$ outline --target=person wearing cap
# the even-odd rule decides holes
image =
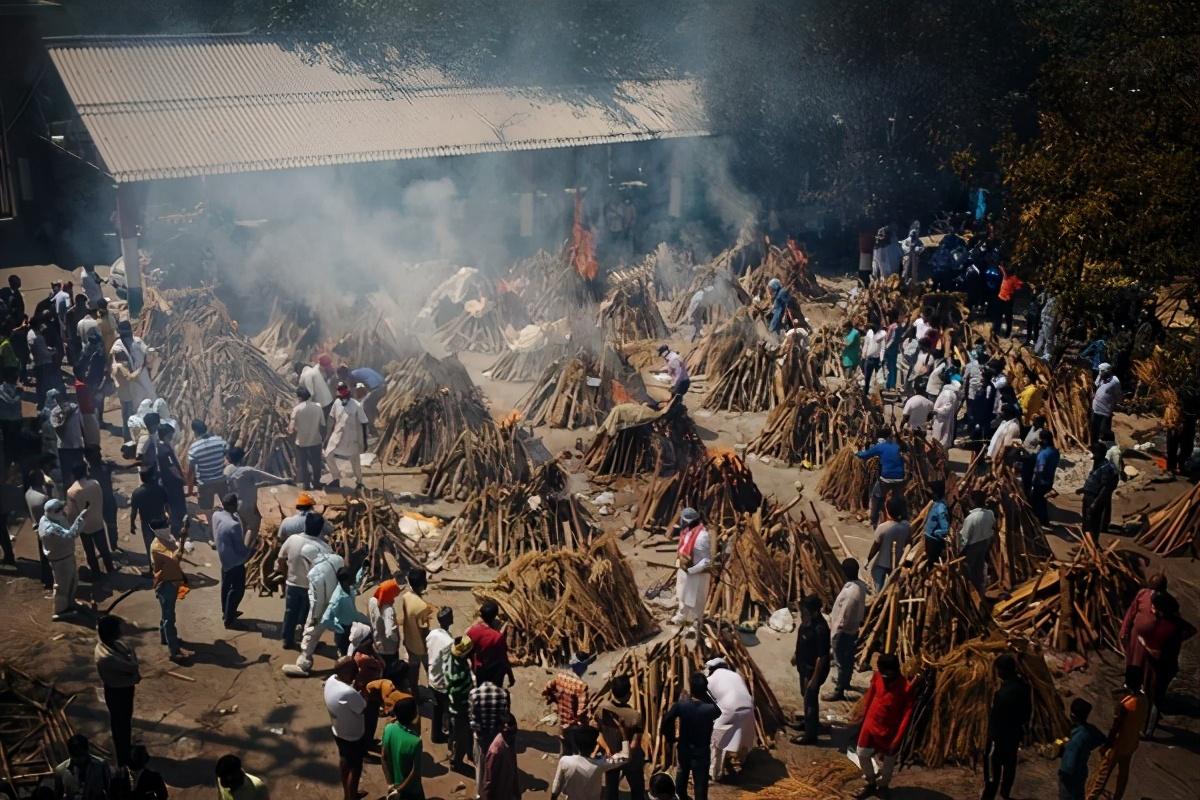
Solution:
[[[382,581],[368,600],[368,616],[377,650],[385,663],[390,664],[399,660],[399,650],[402,633],[396,621],[395,600],[401,596],[402,587],[398,572],[397,577]]]
[[[1112,419],[1115,411],[1122,401],[1122,390],[1120,381],[1113,373],[1113,366],[1106,362],[1100,364],[1095,382],[1095,393],[1092,401],[1091,436],[1093,442],[1112,441]]]
[[[439,609],[437,613],[438,627],[431,629],[425,638],[427,661],[428,683],[434,697],[434,705],[431,724],[431,741],[435,743],[446,743],[448,734],[447,708],[448,710],[446,663],[447,654],[454,642],[450,629],[454,621],[453,609],[447,606]]]
[[[940,444],[947,451],[953,446],[957,419],[961,398],[962,385],[960,380],[953,379],[944,385],[934,401],[932,407],[933,421],[931,431],[932,439]]]
[[[281,541],[286,541],[291,535],[307,533],[307,518],[314,513],[315,499],[307,492],[301,492],[297,497],[295,504],[296,513],[287,517],[281,521],[278,530],[278,535]],[[324,520],[324,524],[320,535],[327,537],[333,533],[333,527],[328,520]]]
[[[680,354],[672,349],[666,344],[661,344],[658,349],[658,355],[664,359],[666,372],[670,383],[672,399],[685,395],[690,387],[690,378],[686,367]]]
[[[180,593],[188,585],[182,566],[187,529],[178,541],[171,535],[168,521],[164,518],[159,518],[148,523],[155,536],[149,550],[153,574],[153,586],[160,608],[160,643],[167,647],[170,660],[181,664],[194,653],[183,648],[177,632],[176,615],[176,606]]]
[[[168,499],[166,493],[158,483],[153,469],[144,468],[139,472],[141,485],[131,493],[129,502],[130,510],[129,532],[131,536],[137,532],[139,519],[141,523],[140,529],[149,564],[152,544],[155,534],[152,523],[168,518]]]
[[[720,780],[727,772],[726,763],[731,755],[739,764],[754,745],[756,736],[753,697],[743,677],[732,669],[723,658],[718,657],[705,662],[708,676],[708,692],[722,713],[714,724],[711,743],[709,775],[712,781]]]
[[[313,564],[307,575],[309,586],[308,595],[309,607],[301,642],[301,649],[295,664],[284,665],[281,670],[290,677],[306,677],[310,674],[313,663],[313,655],[322,635],[326,628],[323,622],[326,610],[338,586],[338,573],[345,565],[343,558],[335,553],[321,553],[314,548],[305,551],[305,558]]]
[[[385,779],[389,786],[388,796],[400,800],[425,800],[421,779],[422,744],[417,724],[418,710],[416,701],[411,697],[404,697],[391,704],[389,712],[395,719],[384,727],[382,739],[380,760]]]
[[[310,504],[306,515],[299,516],[305,527],[302,532],[285,536],[280,546],[275,572],[285,575],[285,599],[281,630],[281,637],[284,649],[291,650],[297,649],[295,629],[304,623],[309,613],[309,587],[308,574],[318,556],[333,552],[324,537],[328,523],[321,515],[314,513]],[[312,500],[302,495],[301,500]],[[296,518],[291,516],[285,522]],[[279,528],[282,536],[283,526]]]
[[[133,394],[142,398],[155,398],[159,396],[150,372],[149,355],[153,350],[147,347],[141,338],[133,335],[132,326],[129,320],[122,320],[116,325],[117,339],[111,347],[110,354],[115,360],[118,353],[124,353],[128,361],[128,368],[132,379],[136,386]],[[135,408],[140,400],[134,402]]]
[[[356,481],[356,490],[363,489],[363,474],[360,456],[366,451],[368,421],[361,405],[351,395],[349,388],[343,383],[339,383],[337,389],[338,399],[334,401],[330,416],[330,434],[324,450],[325,462],[331,478],[327,488],[340,488],[341,473],[337,463],[339,458],[349,461]]]
[[[586,724],[589,689],[582,677],[594,659],[586,654],[579,653],[574,656],[567,666],[569,671],[560,671],[547,683],[542,692],[543,698],[555,709],[560,729],[560,756],[566,752],[566,737],[568,729],[577,724]]]
[[[75,596],[78,589],[78,577],[75,550],[75,541],[84,526],[88,509],[86,503],[73,522],[68,525],[63,501],[54,497],[46,501],[43,510],[43,514],[37,529],[39,541],[52,570],[54,581],[54,613],[52,619],[58,621],[79,608],[75,602]]]
[[[336,375],[333,369],[332,360],[329,356],[322,354],[316,363],[312,364],[297,363],[295,368],[298,376],[298,385],[307,390],[311,399],[319,405],[327,417],[334,399],[329,384],[330,377]]]
[[[791,298],[790,294],[778,278],[771,278],[768,284],[768,291],[772,304],[772,315],[768,324],[769,331],[776,334],[782,330],[785,322],[790,320],[790,308]]]
[[[296,484],[307,490],[320,488],[323,465],[322,450],[325,427],[325,415],[323,410],[312,398],[308,390],[301,385],[295,390],[298,401],[292,408],[288,429],[297,450],[296,463]]]
[[[245,593],[246,563],[255,550],[254,540],[249,541],[238,512],[239,500],[237,494],[229,493],[223,498],[222,509],[213,513],[211,523],[214,545],[217,552],[221,568],[220,597],[224,627],[228,630],[237,630],[237,619],[242,613],[237,609]]]
[[[260,530],[262,518],[257,504],[259,487],[287,483],[286,479],[245,464],[245,450],[238,446],[228,447],[226,454],[226,464],[224,474],[228,490],[238,496],[241,515],[247,532],[256,535]]]
[[[365,729],[364,714],[367,702],[363,695],[353,687],[357,674],[357,667],[353,658],[347,656],[339,659],[334,666],[334,674],[324,682],[324,698],[339,757],[339,767],[344,800],[359,800],[358,788],[365,754],[364,739]]]
[[[474,644],[470,636],[462,635],[456,639],[453,644],[443,656],[443,670],[446,682],[447,706],[450,730],[449,751],[451,771],[466,773],[465,758],[471,747],[472,736],[469,721],[469,698],[474,685],[471,657]]]
[[[712,553],[710,536],[697,511],[689,506],[681,512],[677,564],[676,596],[678,603],[678,610],[671,620],[674,625],[694,625],[698,632],[709,590]]]
[[[197,502],[202,512],[210,512],[214,507],[215,501],[227,493],[227,483],[224,476],[225,456],[228,446],[225,440],[208,429],[206,423],[200,419],[194,419],[191,423],[191,428],[195,437],[187,451],[188,467],[186,477],[186,494],[192,494],[194,490],[197,495]]]

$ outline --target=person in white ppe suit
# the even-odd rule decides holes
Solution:
[[[678,610],[671,622],[676,625],[692,624],[698,629],[702,620],[711,579],[710,570],[712,559],[711,538],[696,509],[688,507],[682,511],[680,521],[680,535],[677,557],[677,572],[676,591]]]
[[[726,772],[726,759],[731,755],[740,762],[754,745],[756,736],[753,697],[743,677],[729,667],[725,660],[718,657],[706,662],[709,693],[721,713],[714,724],[710,750],[710,779],[717,782]]]
[[[41,519],[37,529],[40,544],[52,570],[54,582],[54,613],[51,619],[58,621],[81,608],[74,601],[79,586],[75,542],[82,528],[90,503],[85,505],[73,523],[68,525],[62,500],[55,498],[46,501]]]
[[[932,437],[948,450],[953,445],[955,434],[956,421],[961,400],[961,382],[956,378],[942,387],[933,405]]]
[[[340,555],[322,552],[316,544],[306,544],[301,551],[302,558],[314,564],[308,573],[309,610],[302,636],[300,653],[295,664],[284,665],[282,671],[290,677],[307,677],[311,672],[314,654],[325,628],[322,620],[335,591],[338,587],[337,573],[346,564]]]

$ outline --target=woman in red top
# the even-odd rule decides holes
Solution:
[[[857,754],[866,784],[858,797],[869,797],[887,789],[895,764],[896,755],[912,714],[913,698],[911,683],[901,674],[899,658],[892,654],[882,654],[877,658],[876,670],[865,698],[862,725],[857,742]],[[882,767],[877,776],[875,762],[876,755],[882,758]]]
[[[1179,616],[1179,603],[1173,596],[1165,592],[1158,592],[1151,597],[1152,624],[1139,627],[1135,622],[1132,634],[1134,642],[1126,658],[1134,665],[1142,666],[1144,677],[1144,690],[1152,703],[1145,730],[1146,736],[1154,732],[1161,714],[1161,706],[1169,686],[1179,670],[1179,656],[1182,643],[1196,634],[1196,628]]]

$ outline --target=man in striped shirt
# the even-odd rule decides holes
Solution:
[[[224,473],[227,444],[224,439],[209,431],[204,421],[195,418],[191,424],[195,439],[187,451],[188,464],[187,477],[187,486],[188,494],[192,494],[198,486],[198,503],[202,512],[210,512],[218,499],[226,493],[227,484]]]

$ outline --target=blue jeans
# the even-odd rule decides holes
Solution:
[[[176,625],[176,607],[178,591],[178,586],[173,582],[164,582],[154,590],[159,603],[161,612],[160,629],[160,642],[167,646],[169,653],[173,656],[179,653],[180,647]]]
[[[699,746],[693,747],[680,743],[677,748],[677,755],[676,790],[680,800],[688,800],[688,781],[691,776],[695,800],[708,800],[708,787],[710,759],[710,754],[707,746]]]
[[[884,355],[884,362],[886,370],[886,388],[890,390],[896,388],[898,370],[897,369],[899,350],[898,345],[897,347],[886,349]]]
[[[244,564],[222,571],[220,586],[221,605],[224,624],[229,627],[236,619],[238,607],[245,593],[246,569]]]
[[[285,590],[285,603],[282,624],[281,637],[285,648],[293,648],[296,643],[296,627],[303,624],[308,616],[310,606],[307,588],[286,585]]]
[[[872,567],[871,574],[873,583],[874,583],[876,592],[881,592],[892,569],[877,565]]]
[[[835,686],[835,694],[843,694],[850,686],[854,672],[857,638],[857,634],[839,633],[832,636],[832,653],[837,669],[837,674]]]

